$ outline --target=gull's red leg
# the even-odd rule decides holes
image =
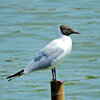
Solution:
[[[51,69],[52,73],[52,79],[54,82],[54,69],[53,68]]]
[[[56,71],[55,67],[51,69],[52,73],[52,80],[55,81],[56,81]]]

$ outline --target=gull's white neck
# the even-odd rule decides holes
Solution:
[[[61,37],[62,35],[60,28],[58,28],[58,37]]]

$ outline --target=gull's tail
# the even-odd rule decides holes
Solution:
[[[8,81],[11,81],[12,79],[12,78],[20,76],[22,76],[24,73],[25,75],[24,70],[22,70],[12,75],[7,77]]]

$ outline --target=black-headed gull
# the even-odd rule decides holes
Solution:
[[[53,81],[57,80],[56,79],[56,73],[55,66],[67,55],[71,52],[72,45],[72,41],[70,37],[69,36],[69,35],[74,34],[79,34],[79,32],[76,32],[72,30],[73,29],[66,25],[62,25],[59,27],[60,31],[60,37],[59,37],[56,39],[55,39],[52,41],[50,43],[40,50],[40,51],[37,55],[25,68],[18,72],[6,78],[10,80],[14,77],[18,76],[22,76],[22,75],[30,73],[30,72],[38,70],[51,68],[52,71]]]

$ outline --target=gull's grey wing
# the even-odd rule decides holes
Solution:
[[[30,70],[26,73],[36,70],[43,69],[49,68],[49,67],[54,65],[55,63],[56,65],[56,62],[60,61],[58,60],[62,58],[64,54],[64,50],[57,45],[56,44],[53,40],[51,43],[50,43],[41,50],[34,59],[34,60],[29,63],[25,68],[26,70]]]

